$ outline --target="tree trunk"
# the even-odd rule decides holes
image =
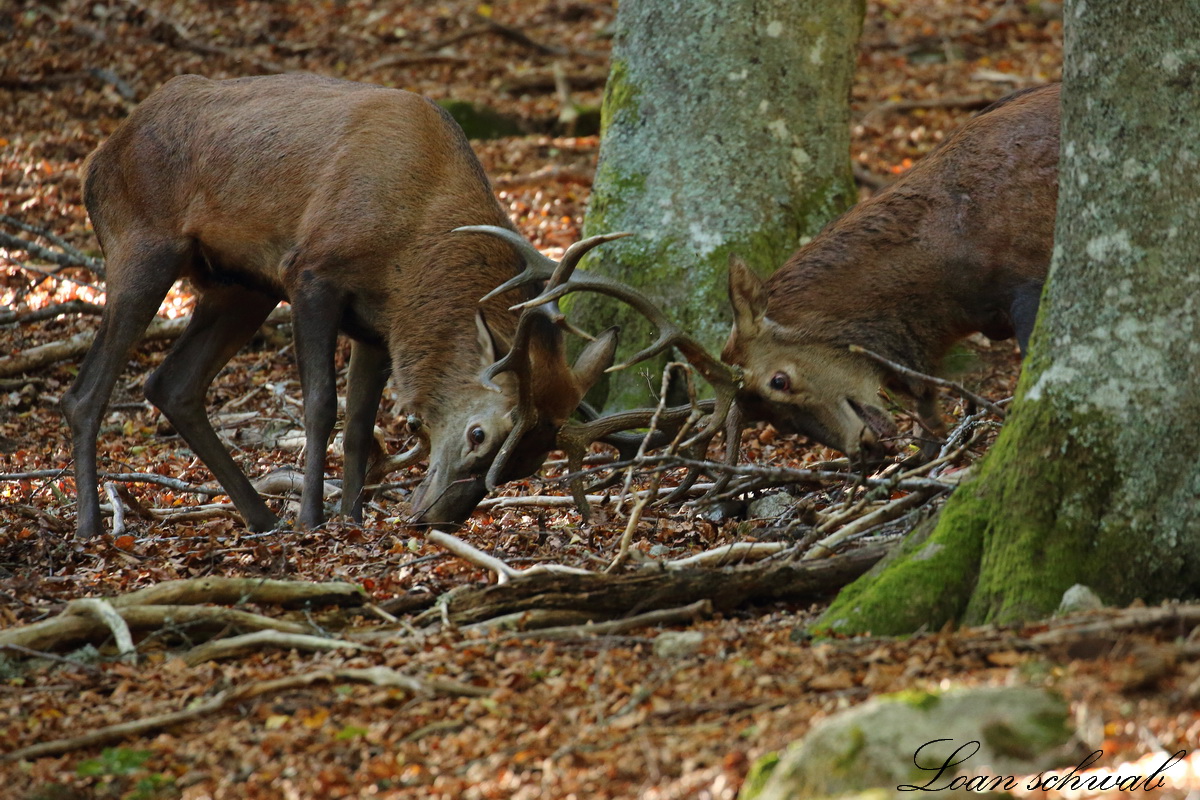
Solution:
[[[1200,18],[1194,2],[1148,0],[1135,6],[1067,0],[1059,202],[1054,259],[1028,361],[1009,422],[975,480],[956,491],[928,540],[911,542],[891,564],[844,591],[820,624],[842,630],[901,633],[958,619],[971,623],[1014,621],[1048,615],[1073,583],[1087,584],[1110,604],[1195,595],[1200,583],[1200,343],[1200,149],[1195,136],[1200,117]]]
[[[598,168],[585,224],[586,235],[625,230],[638,235],[595,250],[586,266],[641,288],[708,347],[719,349],[730,327],[725,281],[729,254],[736,253],[764,275],[776,269],[800,243],[857,200],[849,159],[849,97],[865,0],[702,0],[668,3],[657,0],[624,0],[618,10],[611,69],[602,110],[602,136]],[[622,326],[622,360],[654,340],[650,326],[627,309],[591,295],[571,311],[585,329],[602,330],[615,322]],[[609,391],[610,407],[645,405],[658,386],[662,361],[616,374]]]

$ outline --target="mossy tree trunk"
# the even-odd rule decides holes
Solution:
[[[1039,321],[1011,417],[976,479],[954,493],[931,536],[909,542],[899,558],[845,590],[820,624],[842,630],[903,633],[957,619],[970,623],[1014,621],[1045,616],[1056,608],[1065,589],[1078,582],[1089,586],[1110,604],[1197,595],[1200,584],[1200,329],[1200,98],[1200,16],[1193,1],[1149,0],[1136,4],[1067,0],[1060,183],[1055,253]]]
[[[594,250],[586,266],[641,288],[710,349],[720,349],[731,325],[725,285],[729,254],[736,253],[764,275],[779,267],[800,243],[857,200],[849,158],[849,94],[866,0],[622,0],[617,15],[611,71],[603,104],[599,164],[584,229],[587,235],[624,230],[638,235]],[[592,295],[573,304],[572,314],[586,329],[601,330],[614,323],[622,325],[622,360],[654,340],[649,325],[625,308]],[[645,406],[657,392],[661,362],[616,375],[610,384],[609,407]]]

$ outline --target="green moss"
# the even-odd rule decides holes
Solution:
[[[756,760],[748,772],[738,796],[738,800],[752,800],[759,795],[778,764],[780,760],[780,754],[776,752],[770,752]]]
[[[632,125],[637,123],[640,112],[640,104],[641,89],[630,79],[627,62],[621,60],[612,60],[601,108],[600,123],[600,134],[602,138],[606,135],[609,126],[615,120],[620,119],[622,125]]]
[[[858,760],[866,746],[866,736],[862,728],[856,725],[848,731],[849,740],[844,751],[838,754],[834,762],[834,768],[844,775],[853,774],[859,765]]]
[[[844,633],[873,633],[879,635],[902,635],[925,629],[936,629],[961,615],[974,588],[982,549],[981,540],[968,537],[952,538],[932,533],[936,520],[930,520],[914,531],[896,554],[878,565],[841,592],[815,626],[817,631],[828,630]]]
[[[928,712],[937,707],[941,702],[941,696],[935,693],[915,690],[907,690],[899,692],[883,695],[881,699],[895,700],[922,711]]]

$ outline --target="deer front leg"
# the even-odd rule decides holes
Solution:
[[[191,321],[162,364],[151,376],[145,386],[145,395],[161,411],[218,480],[251,530],[264,531],[276,527],[278,520],[234,461],[212,427],[206,411],[205,396],[215,376],[257,330],[278,302],[275,298],[236,286],[206,290],[199,298]]]
[[[320,279],[312,269],[294,261],[285,272],[293,314],[294,338],[302,388],[306,437],[306,453],[301,505],[298,527],[309,530],[324,523],[323,493],[327,452],[336,419],[336,381],[335,354],[339,324],[345,307],[345,294],[330,282]]]

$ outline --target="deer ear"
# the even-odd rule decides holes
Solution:
[[[580,388],[580,396],[586,393],[612,364],[614,358],[619,328],[615,325],[602,333],[597,339],[586,346],[577,359],[573,367],[573,373]]]
[[[509,350],[508,346],[501,342],[488,325],[482,311],[478,310],[475,316],[476,329],[481,356],[481,368],[486,369],[492,366],[501,356]]]
[[[734,314],[734,337],[754,338],[760,333],[767,306],[767,290],[762,280],[737,255],[731,255],[729,263],[729,295]]]

